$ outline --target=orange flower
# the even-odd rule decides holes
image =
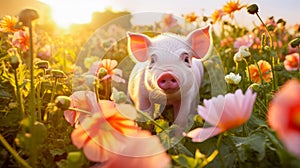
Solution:
[[[230,1],[226,3],[223,7],[223,9],[224,13],[229,14],[231,18],[233,17],[233,13],[236,11],[240,10],[245,7],[246,7],[246,5],[242,5],[240,4],[240,0],[235,1],[231,0]]]
[[[285,69],[289,71],[298,70],[299,68],[299,53],[294,53],[292,54],[286,55],[285,58],[284,65]]]
[[[250,77],[253,82],[257,83],[261,83],[260,75],[259,71],[260,70],[262,77],[262,79],[266,82],[270,82],[273,77],[271,69],[271,66],[267,61],[261,60],[258,63],[257,61],[258,67],[257,66],[253,64],[247,67],[246,72],[249,79],[248,68],[250,72]],[[259,69],[258,68],[259,66]]]
[[[135,115],[136,117],[136,112],[133,106],[126,104],[122,104],[118,105],[111,101],[105,100],[101,100],[98,104],[96,100],[95,93],[90,91],[82,91],[80,92],[75,92],[77,97],[76,108],[81,109],[76,112],[77,113],[84,111],[90,112],[90,114],[81,115],[80,123],[77,128],[72,131],[71,138],[73,143],[77,148],[82,148],[85,155],[89,160],[97,162],[102,162],[110,158],[113,153],[117,153],[121,152],[124,148],[128,138],[127,136],[131,135],[136,134],[139,129],[134,121]],[[77,115],[73,115],[68,109],[65,113],[66,119],[72,119]],[[74,96],[71,101],[71,108],[75,103],[72,104],[72,101],[74,101]],[[85,96],[82,100],[80,96],[81,95]]]
[[[198,18],[198,16],[194,13],[196,12],[193,12],[184,16],[186,21],[187,22],[191,23],[196,21]]]
[[[5,15],[7,16],[4,16],[0,22],[0,31],[5,32],[14,32],[18,30],[16,28],[15,30],[15,26],[17,22],[17,18],[16,17]]]
[[[13,45],[18,48],[22,49],[23,52],[25,52],[29,49],[30,43],[29,34],[28,29],[24,29],[26,30],[20,30],[14,33],[12,40]]]
[[[267,114],[270,127],[276,131],[278,136],[289,151],[299,157],[300,157],[300,99],[300,83],[295,79],[287,82],[284,85],[274,97],[270,104],[269,109]]]
[[[148,131],[141,130],[135,135],[131,136],[126,145],[123,151],[113,156],[105,163],[100,165],[101,168],[105,168],[128,167],[132,167],[153,168],[166,168],[170,166],[170,160],[171,162],[170,156],[166,153],[164,148],[161,144],[159,139],[157,136],[153,135]]]
[[[223,10],[221,9],[217,9],[219,10],[215,10],[211,16],[212,20],[212,24],[213,24],[221,20],[223,16]]]

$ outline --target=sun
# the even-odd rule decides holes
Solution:
[[[42,2],[50,6],[52,13],[52,18],[58,26],[62,27],[63,28],[68,28],[72,24],[78,24],[87,23],[91,21],[92,14],[96,11],[104,11],[109,5],[107,2],[103,1],[95,1],[77,0],[39,0]]]

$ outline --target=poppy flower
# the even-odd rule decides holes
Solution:
[[[23,29],[25,30],[20,30],[14,33],[12,40],[12,44],[16,47],[22,49],[23,52],[25,52],[29,49],[30,43],[30,41],[28,29]]]
[[[115,60],[108,59],[104,59],[102,60],[96,64],[93,64],[90,69],[89,72],[90,73],[92,73],[99,77],[100,77],[101,82],[103,80],[107,80],[111,79],[116,82],[126,83],[125,82],[125,81],[122,77],[122,70],[116,68],[118,64],[119,63]],[[104,70],[106,71],[103,71]],[[106,73],[103,73],[104,72]]]
[[[268,122],[271,128],[276,131],[279,138],[290,152],[296,156],[300,157],[300,84],[295,78],[285,83],[283,86],[275,95],[269,106],[269,109],[267,115]]]
[[[232,93],[227,94],[224,96],[220,95],[209,100],[204,100],[204,106],[198,105],[198,114],[207,122],[212,125],[211,127],[201,128],[197,128],[185,134],[185,136],[192,138],[192,141],[197,142],[202,142],[211,137],[242,125],[249,119],[252,113],[253,105],[255,101],[256,97],[256,93],[252,93],[252,92],[249,88],[244,95],[242,90],[238,89],[234,94]]]
[[[87,102],[91,109],[100,109],[94,112],[90,115],[86,115],[78,126],[79,127],[75,128],[71,134],[71,138],[74,145],[78,148],[83,148],[84,155],[90,160],[96,162],[102,162],[109,159],[113,153],[119,153],[123,150],[126,145],[127,141],[129,140],[128,136],[135,134],[139,129],[133,119],[135,116],[136,110],[130,105],[124,103],[122,107],[118,107],[114,102],[106,100],[101,100],[99,104],[91,102],[89,97],[87,97]],[[128,108],[129,105],[132,108]]]
[[[284,62],[284,66],[287,71],[291,71],[298,70],[299,68],[299,53],[295,53],[287,55],[286,54]]]
[[[266,82],[270,82],[273,77],[270,63],[264,60],[261,60],[257,62],[258,66],[258,67],[254,64],[251,65],[247,67],[246,72],[249,79],[248,68],[250,72],[250,77],[253,82],[261,84],[262,82],[260,77],[259,68],[262,76],[262,79]]]
[[[128,140],[126,146],[123,151],[118,154],[113,155],[107,162],[100,166],[102,168],[107,168],[124,167],[125,164],[127,168],[128,167],[133,167],[154,168],[152,167],[159,168],[165,168],[170,166],[171,161],[170,156],[166,153],[164,148],[161,144],[159,139],[157,136],[153,135],[148,131],[143,130],[130,137],[129,136],[130,140]]]
[[[87,114],[85,113],[80,112],[80,110],[87,111],[85,112],[89,112],[92,114],[95,112],[99,112],[100,110],[99,106],[94,104],[97,104],[96,96],[94,92],[90,91],[76,91],[78,92],[74,92],[70,97],[71,99],[71,103],[70,107],[75,109],[79,109],[76,111],[72,110],[68,110],[64,111],[64,116],[67,121],[73,126],[75,125],[76,126],[84,119]]]
[[[251,47],[254,42],[254,36],[250,34],[251,35],[245,35],[242,37],[238,37],[234,43],[234,47],[237,51],[241,46]]]
[[[51,45],[46,45],[40,49],[37,55],[37,57],[43,60],[50,60],[51,58]]]

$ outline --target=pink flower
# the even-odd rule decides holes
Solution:
[[[115,103],[111,101],[106,100],[102,100],[97,104],[91,104],[89,100],[91,99],[87,98],[89,105],[94,106],[90,109],[97,109],[97,107],[101,110],[95,112],[91,115],[85,117],[77,128],[72,131],[71,137],[73,144],[78,148],[83,148],[84,155],[90,160],[96,162],[102,162],[107,160],[115,153],[120,153],[124,149],[126,144],[129,139],[128,136],[136,134],[139,129],[133,119],[127,115],[121,114]],[[127,113],[135,113],[135,111],[130,111],[130,109],[134,109],[133,107],[125,109]]]
[[[242,93],[242,90],[238,89],[234,94],[230,93],[224,96],[220,95],[209,100],[204,100],[204,106],[198,106],[198,112],[201,117],[207,122],[212,125],[212,127],[202,128],[197,128],[187,133],[186,136],[190,137],[195,142],[202,142],[209,138],[221,133],[239,126],[245,123],[249,119],[251,115],[254,102],[256,97],[256,93],[252,93],[252,90],[247,90],[245,94]]]
[[[284,62],[284,66],[287,71],[291,71],[298,70],[299,68],[299,53],[295,53],[287,55],[286,54]]]
[[[13,45],[18,48],[22,49],[23,52],[25,52],[29,49],[30,43],[30,41],[28,29],[24,29],[26,30],[20,30],[14,33],[12,40]]]
[[[37,55],[37,57],[43,60],[50,60],[51,56],[51,46],[50,45],[46,45],[40,49]]]
[[[252,35],[246,35],[242,37],[238,37],[234,43],[234,47],[237,51],[241,46],[251,47],[254,42],[254,36]]]
[[[267,116],[268,116],[268,122],[271,128],[277,132],[278,136],[289,151],[294,154],[300,157],[300,83],[294,79],[289,81],[281,88],[277,94],[275,94],[274,98],[270,104]]]
[[[174,18],[173,14],[166,14],[165,16],[164,14],[162,21],[164,29],[165,28],[168,30],[177,24],[177,20]]]
[[[103,59],[103,60],[96,64],[93,64],[88,72],[96,74],[97,77],[101,76],[101,79],[99,80],[106,80],[111,79],[115,81],[116,82],[120,82],[125,83],[125,81],[122,77],[122,70],[116,68],[116,67],[118,64],[119,63],[115,60],[107,59]],[[101,69],[105,69],[106,73],[104,75],[98,74],[103,72],[101,72]]]
[[[116,154],[103,165],[99,166],[102,168],[106,168],[127,167],[133,167],[154,168],[165,168],[171,166],[169,165],[171,160],[169,156],[165,151],[165,150],[161,144],[159,139],[158,137],[153,135],[148,131],[140,131],[135,135],[130,137],[130,140],[128,140],[126,146],[123,151],[118,154]]]
[[[79,110],[83,110],[92,114],[95,112],[99,112],[100,110],[99,106],[95,105],[97,102],[95,93],[91,91],[76,91],[78,92],[74,92],[70,97],[71,99],[71,103],[70,108],[73,108],[80,109],[76,111],[72,110],[68,110],[64,111],[64,115],[66,120],[73,126],[75,125],[76,126],[85,118],[87,114],[80,112],[79,111]]]

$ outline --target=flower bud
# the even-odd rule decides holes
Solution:
[[[65,78],[66,76],[64,72],[60,70],[52,70],[52,73],[53,77],[58,78]]]
[[[282,24],[284,27],[286,25],[286,21],[284,19],[280,18],[277,22],[277,24]]]
[[[108,73],[107,69],[106,69],[102,67],[98,70],[98,78],[101,79],[108,74]]]
[[[268,25],[267,26],[267,30],[270,31],[274,31],[275,28],[274,25],[270,24]]]
[[[236,61],[236,63],[242,61],[243,59],[243,58],[240,52],[238,52],[234,55],[233,59],[235,63]]]
[[[48,69],[49,65],[48,61],[38,61],[36,64],[37,68],[42,69]]]
[[[66,96],[57,96],[55,100],[55,103],[56,107],[57,107],[63,110],[66,110],[70,107],[71,103],[71,98]]]
[[[18,67],[20,63],[20,60],[18,56],[14,55],[9,58],[9,62],[13,69],[16,70]]]
[[[31,20],[32,21],[39,18],[39,16],[36,10],[30,9],[25,9],[21,11],[19,15],[19,22],[23,22],[21,23],[25,26],[29,26],[31,24]]]
[[[249,14],[254,14],[258,13],[258,6],[255,4],[251,4],[251,5],[247,7],[247,10]]]
[[[290,46],[293,48],[297,48],[295,47],[299,46],[300,42],[300,37],[298,37],[296,38],[291,41],[290,42]]]
[[[271,49],[267,44],[265,47],[264,45],[264,50],[270,52],[271,50]]]
[[[207,16],[203,16],[202,20],[204,21],[202,22],[207,22],[208,21],[208,17]]]
[[[267,43],[266,38],[266,36],[264,32],[261,36],[261,46],[266,46]]]

